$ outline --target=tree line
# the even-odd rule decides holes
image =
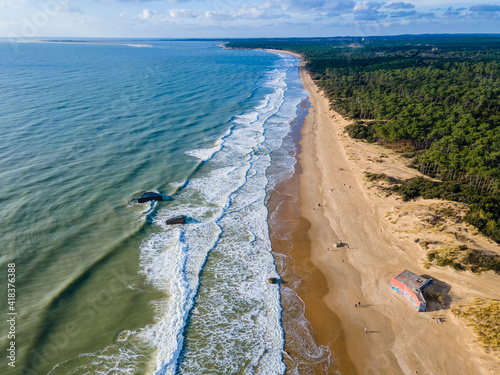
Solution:
[[[312,77],[329,98],[333,109],[354,121],[347,129],[351,137],[380,143],[404,152],[411,159],[412,165],[425,175],[439,179],[448,187],[466,192],[474,191],[473,196],[448,194],[436,184],[425,185],[426,195],[438,198],[459,200],[471,205],[466,220],[500,243],[500,37],[496,35],[428,35],[421,36],[283,39],[232,40],[228,46],[236,48],[268,48],[290,50],[300,53],[305,57],[306,66]],[[419,180],[413,184],[425,184]]]

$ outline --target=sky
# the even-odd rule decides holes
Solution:
[[[55,37],[175,38],[321,37],[336,36],[367,36],[432,33],[500,33],[500,1],[478,0],[463,2],[451,2],[443,0],[397,1],[306,0],[78,0],[0,0],[0,36],[18,40],[30,38]]]

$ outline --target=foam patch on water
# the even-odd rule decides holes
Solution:
[[[292,373],[300,374],[299,368],[302,367],[306,369],[313,364],[317,372],[320,367],[325,374],[331,369],[331,362],[335,361],[329,348],[325,346],[318,345],[311,333],[313,330],[305,316],[305,304],[291,287],[283,287],[284,300],[287,306],[287,313],[289,316],[285,323],[285,329],[290,338],[287,342],[288,347],[297,355],[294,359],[295,367],[288,370]]]
[[[230,134],[230,130],[229,130],[219,139],[218,139],[213,147],[202,149],[197,149],[191,150],[186,152],[186,154],[195,158],[197,158],[203,161],[207,161],[208,160],[217,152],[221,149],[223,142],[224,138],[228,136]]]
[[[144,343],[140,343],[133,339],[132,341],[109,346],[98,352],[94,353],[83,353],[74,358],[65,361],[58,364],[49,371],[47,375],[104,375],[108,374],[125,375],[130,375],[137,374],[138,369],[144,371],[148,371],[147,365],[148,357],[145,350],[140,350],[139,345],[144,347]]]

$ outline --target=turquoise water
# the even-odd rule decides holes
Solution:
[[[16,368],[8,368],[5,356],[0,357],[0,367],[13,374],[248,374],[279,374],[285,371],[282,356],[283,343],[278,286],[267,283],[268,278],[277,276],[268,235],[266,195],[273,185],[293,172],[294,157],[282,157],[276,173],[266,174],[272,152],[280,148],[305,94],[299,81],[296,58],[266,52],[225,50],[210,42],[119,41],[112,44],[0,43],[0,200],[2,204],[0,242],[1,275],[6,275],[7,263],[16,263]],[[137,196],[146,191],[157,191],[172,198],[159,203],[147,214],[149,204],[137,204]],[[186,225],[165,225],[166,219],[180,215],[188,217]],[[0,342],[4,354],[9,344],[3,333]],[[3,306],[8,297],[4,288],[0,294]]]

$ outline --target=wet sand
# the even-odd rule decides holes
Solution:
[[[322,298],[328,293],[327,279],[311,260],[311,243],[308,234],[312,224],[300,214],[300,178],[303,171],[299,160],[295,166],[295,173],[290,179],[280,182],[271,193],[267,205],[270,215],[270,235],[278,272],[283,280],[280,287],[283,310],[282,320],[285,332],[285,352],[284,359],[287,366],[287,374],[295,374],[297,370],[301,373],[328,374],[338,374],[337,369],[343,374],[355,374],[355,368],[347,355],[344,338],[339,319],[326,305]],[[302,138],[301,131],[305,119],[298,117],[292,125],[291,136],[299,154],[301,150],[300,142]],[[302,102],[302,110],[307,110],[308,103]],[[313,327],[322,327],[318,332]]]

